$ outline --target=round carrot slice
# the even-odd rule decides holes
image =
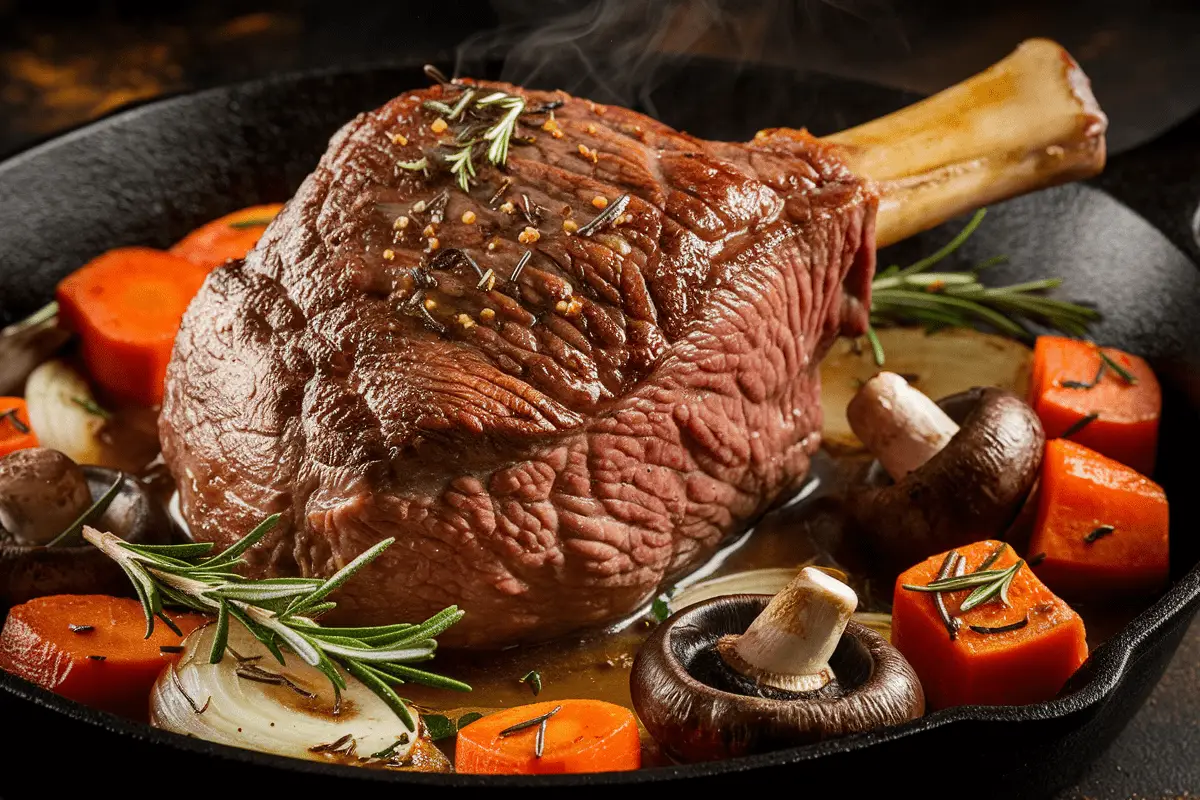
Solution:
[[[82,356],[90,376],[115,398],[147,406],[156,405],[162,401],[166,369],[184,311],[207,277],[207,271],[189,261],[156,249],[133,247],[113,250],[101,255],[62,281],[56,290],[61,324],[80,336]]]
[[[38,446],[38,440],[30,425],[26,403],[23,398],[11,397],[0,397],[0,457],[19,450]]]
[[[640,737],[635,716],[629,709],[598,700],[570,699],[544,702],[503,710],[480,719],[459,730],[456,747],[456,770],[461,773],[488,774],[535,774],[578,773],[637,770],[641,765]],[[539,737],[542,742],[539,755]]]
[[[230,260],[243,259],[256,244],[267,226],[282,208],[282,204],[268,204],[249,207],[226,215],[204,225],[190,233],[170,249],[171,253],[210,270],[220,266]]]

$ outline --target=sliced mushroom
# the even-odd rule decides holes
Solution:
[[[817,569],[807,567],[777,596],[737,595],[718,597],[683,609],[657,628],[639,651],[630,679],[633,704],[644,726],[667,753],[681,762],[696,762],[767,752],[901,723],[918,717],[924,712],[924,695],[917,677],[905,659],[881,635],[849,619],[858,601],[849,587]]]
[[[60,452],[43,448],[18,451],[0,459],[0,608],[6,608],[40,596],[56,594],[129,594],[132,587],[117,564],[86,543],[46,546],[74,523],[116,486],[107,508],[91,523],[116,533],[128,541],[145,544],[167,543],[172,529],[161,504],[139,480],[116,470],[91,466],[78,467]]]
[[[1037,482],[1045,441],[1040,421],[1034,411],[1018,397],[997,388],[977,388],[945,398],[936,404],[897,375],[883,372],[865,383],[846,412],[855,433],[878,459],[848,505],[875,552],[894,565],[908,565],[936,553],[982,539],[1005,538]]]

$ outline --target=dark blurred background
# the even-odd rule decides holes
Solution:
[[[1108,175],[1096,181],[1152,220],[1194,257],[1200,256],[1196,211],[1200,180],[1200,1],[1138,2],[812,0],[628,2],[544,0],[339,2],[194,2],[190,3],[92,2],[84,12],[66,12],[62,3],[0,0],[0,156],[129,104],[169,94],[296,71],[348,69],[364,65],[429,62],[468,73],[485,60],[504,60],[506,78],[552,84],[605,101],[635,103],[649,93],[660,58],[689,52],[728,60],[731,67],[760,60],[866,80],[921,93],[934,92],[1000,59],[1025,37],[1046,36],[1060,41],[1082,63],[1110,120],[1110,153],[1132,155],[1115,159]],[[1196,624],[1148,704],[1106,755],[1065,798],[1189,797],[1200,793],[1200,623]]]

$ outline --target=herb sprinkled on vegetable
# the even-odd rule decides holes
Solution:
[[[976,625],[970,625],[969,629],[977,633],[987,635],[1001,634],[1014,631],[1019,630],[1027,626],[1029,621],[1027,613],[1024,618],[1009,624],[1000,626],[992,627]]]
[[[1100,417],[1098,412],[1093,412],[1082,417],[1070,426],[1061,434],[1060,438],[1067,439],[1081,431]]]
[[[88,413],[105,420],[111,419],[112,413],[105,409],[89,398],[84,398],[73,396],[69,400],[81,408]]]
[[[499,732],[498,736],[504,738],[541,724],[562,710],[562,706],[560,705],[543,714],[528,720],[515,724]]]
[[[1084,537],[1083,541],[1089,544],[1093,543],[1099,539],[1112,534],[1115,532],[1115,526],[1106,524],[1097,527],[1090,532]]]
[[[0,423],[8,422],[18,433],[25,434],[29,434],[32,430],[18,417],[16,408],[12,408],[0,413]]]
[[[1103,365],[1107,365],[1110,369],[1119,375],[1127,384],[1134,385],[1137,383],[1137,379],[1131,372],[1121,365],[1102,350],[1099,353]]]

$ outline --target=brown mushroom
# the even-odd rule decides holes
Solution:
[[[854,432],[878,460],[851,499],[850,510],[876,553],[894,565],[907,566],[932,554],[983,539],[1005,539],[1037,481],[1046,439],[1037,415],[1025,402],[1008,392],[993,388],[977,388],[933,402],[894,373],[881,373],[865,383],[846,410]]]
[[[80,467],[60,452],[39,447],[14,452],[0,460],[0,608],[7,608],[40,596],[55,594],[130,594],[130,584],[116,563],[83,541],[49,547],[49,543],[78,520],[113,488],[117,487],[107,507],[90,523],[111,531],[132,542],[144,544],[167,543],[171,537],[171,526],[161,505],[145,485],[133,477],[112,469],[93,466]]]
[[[819,570],[807,567],[778,595],[728,595],[701,602],[676,613],[654,631],[638,653],[631,675],[631,697],[642,723],[667,754],[682,762],[705,761],[772,751],[902,723],[920,716],[924,710],[924,695],[916,675],[903,656],[878,633],[849,620],[858,599],[848,587]]]

